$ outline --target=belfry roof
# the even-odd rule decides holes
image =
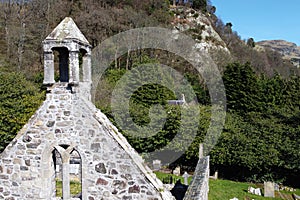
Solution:
[[[72,39],[76,39],[84,43],[89,44],[88,40],[85,37],[79,29],[71,17],[67,17],[62,21],[61,21],[57,27],[46,37],[46,40],[59,40]]]

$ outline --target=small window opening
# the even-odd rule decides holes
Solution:
[[[67,48],[63,47],[56,47],[52,48],[54,55],[54,63],[55,77],[55,81],[66,82],[70,81],[69,80],[69,52]]]
[[[55,195],[52,196],[55,196],[57,198],[61,198],[62,196],[63,187],[62,182],[62,158],[59,152],[55,149],[52,153],[53,162],[54,172],[55,176],[54,176],[52,181],[54,182],[55,188]]]
[[[71,152],[70,157],[70,193],[73,198],[77,198],[82,199],[82,163],[81,158],[78,152],[75,149]]]

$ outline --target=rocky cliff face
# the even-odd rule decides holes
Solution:
[[[257,46],[265,48],[269,48],[282,54],[283,58],[291,61],[295,66],[299,68],[300,64],[300,47],[298,46],[294,43],[283,40],[263,40],[265,41],[260,41],[256,43]]]
[[[214,29],[209,19],[202,13],[191,8],[177,6],[177,7],[170,9],[174,14],[174,18],[172,24],[174,28],[180,32],[186,33],[192,36],[195,40],[198,45],[198,48],[202,50],[208,51],[211,49],[217,49],[222,50],[229,53],[229,51],[225,43]]]

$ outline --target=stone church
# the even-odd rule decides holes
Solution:
[[[145,165],[143,160],[106,116],[91,103],[91,46],[72,19],[67,17],[51,32],[43,42],[44,56],[44,83],[47,87],[47,93],[45,101],[0,156],[0,199],[12,200],[39,199],[55,199],[114,200],[120,199],[125,200],[173,200],[173,195],[163,187],[162,182],[156,178],[152,171]],[[76,181],[78,190],[76,195],[71,193],[71,185]],[[55,82],[55,71],[59,71],[59,80]],[[55,52],[59,54],[58,61],[55,61]],[[58,194],[59,189],[62,193]]]

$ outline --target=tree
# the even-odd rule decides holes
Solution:
[[[207,1],[205,0],[193,0],[192,4],[192,8],[199,10],[203,11],[201,12],[206,12],[207,5]]]
[[[1,92],[0,101],[0,152],[4,149],[9,142],[15,137],[17,133],[33,114],[41,103],[44,98],[44,93],[39,91],[38,87],[37,87],[32,83],[26,80],[24,76],[20,73],[8,72],[0,72],[0,94]]]
[[[254,46],[255,48],[255,43],[253,38],[249,38],[247,41],[247,44],[248,46],[253,48]]]
[[[226,66],[223,77],[223,81],[225,85],[227,101],[228,108],[241,112],[246,112],[253,111],[257,110],[257,102],[259,94],[258,81],[256,75],[251,66],[250,63],[241,64],[237,63],[233,63]]]

